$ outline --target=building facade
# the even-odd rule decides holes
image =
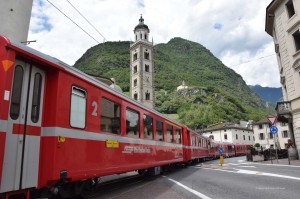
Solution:
[[[284,122],[278,122],[277,121],[276,126],[278,129],[278,133],[274,135],[270,133],[270,129],[271,125],[267,119],[263,119],[255,123],[253,123],[253,130],[255,141],[255,143],[259,143],[262,148],[264,149],[275,148],[275,147],[279,149],[286,149],[288,144],[288,140],[290,139],[290,134],[288,124]]]
[[[250,125],[236,124],[223,123],[219,123],[211,126],[205,129],[204,130],[202,134],[204,136],[213,139],[218,142],[225,142],[237,144],[248,144],[253,145],[254,143],[254,136],[253,131]]]
[[[10,39],[21,42],[27,42],[28,33],[30,21],[32,6],[33,0],[12,0],[4,1],[5,0],[1,1],[0,12],[1,25],[0,28],[0,34],[5,36]]]
[[[273,37],[275,51],[277,55],[277,58],[284,99],[284,102],[279,102],[276,107],[278,119],[279,121],[288,122],[290,135],[298,154],[300,154],[300,82],[300,0],[273,0],[266,9],[266,17],[265,30],[269,35]]]
[[[149,35],[150,31],[148,27],[144,22],[142,15],[139,20],[139,24],[135,27],[134,32],[135,40],[130,46],[130,89],[131,97],[136,100],[142,103],[149,108],[153,108],[154,104],[154,88],[153,84],[154,80],[153,75],[154,71],[153,48],[153,42],[149,42]]]

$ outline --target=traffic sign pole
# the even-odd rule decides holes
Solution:
[[[276,135],[278,132],[278,128],[277,127],[273,125],[273,126],[270,127],[270,133],[273,134],[274,138],[274,142],[276,154],[277,164],[278,162],[278,157],[277,148]]]

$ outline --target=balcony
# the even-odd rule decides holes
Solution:
[[[291,106],[290,101],[285,101],[283,102],[278,102],[275,109],[277,113],[277,115],[278,117],[282,116],[289,117],[291,114]]]

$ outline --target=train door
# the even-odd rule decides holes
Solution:
[[[13,82],[10,99],[10,106],[8,118],[7,133],[4,158],[2,181],[0,192],[4,192],[28,188],[37,186],[38,181],[39,159],[42,114],[45,72],[30,64],[18,60],[15,62]]]

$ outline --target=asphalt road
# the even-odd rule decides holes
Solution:
[[[260,199],[290,199],[296,199],[300,198],[300,166],[275,165],[245,162],[245,157],[237,157],[225,159],[225,164],[221,166],[218,160],[212,161],[175,170],[160,176],[152,178],[142,178],[137,176],[134,172],[124,178],[124,180],[118,183],[112,183],[102,187],[99,187],[99,191],[91,198],[96,199],[110,198],[113,199],[194,199],[202,198],[207,199],[247,199],[251,198]]]

